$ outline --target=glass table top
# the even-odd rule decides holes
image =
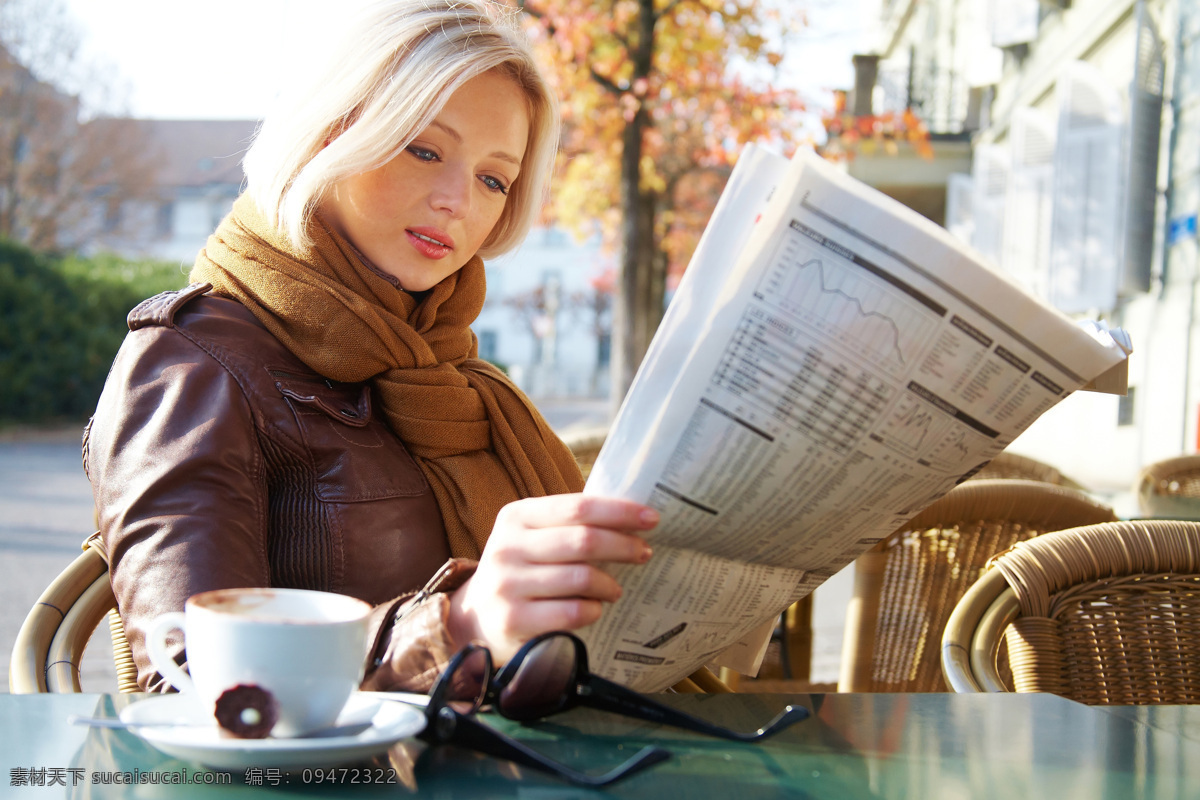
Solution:
[[[153,702],[155,698],[115,695],[0,695],[0,758],[8,772],[5,797],[45,800],[58,797],[208,798],[317,796],[514,797],[715,797],[743,800],[761,797],[894,798],[1073,798],[1200,797],[1200,707],[1094,709],[1049,694],[842,694],[788,695],[731,694],[723,695],[660,695],[662,701],[729,727],[753,731],[790,702],[806,705],[813,716],[761,744],[739,744],[595,711],[577,710],[524,726],[485,713],[483,720],[551,757],[585,771],[610,769],[649,743],[671,750],[671,759],[603,790],[579,788],[548,775],[465,750],[404,741],[375,757],[334,772],[311,769],[218,771],[162,754],[129,731],[86,728],[66,723],[68,715],[114,716],[130,702]]]

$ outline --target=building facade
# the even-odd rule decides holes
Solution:
[[[1176,0],[887,0],[881,4],[875,60],[878,80],[865,83],[876,105],[912,104],[931,129],[935,154],[929,173],[945,177],[943,224],[1015,281],[1072,317],[1100,319],[1129,331],[1135,350],[1130,360],[1130,393],[1125,397],[1079,392],[1050,411],[1011,446],[1012,450],[1043,459],[1092,487],[1129,489],[1143,464],[1198,449],[1200,430],[1200,343],[1196,331],[1197,285],[1196,221],[1200,203],[1200,70],[1200,8]],[[964,137],[966,168],[950,171],[936,153],[938,135]]]
[[[130,258],[146,258],[190,264],[220,220],[227,214],[243,186],[242,158],[249,146],[257,126],[254,120],[131,120],[137,127],[155,166],[153,190],[148,197],[112,202],[105,198],[98,215],[102,218],[97,231],[84,248],[86,252],[109,251]]]

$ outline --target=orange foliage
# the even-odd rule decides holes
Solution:
[[[892,156],[898,153],[900,143],[909,143],[922,158],[933,158],[933,153],[928,130],[923,121],[909,108],[900,113],[891,112],[875,115],[856,116],[848,112],[846,107],[847,99],[845,91],[835,92],[835,104],[832,112],[822,117],[827,136],[827,144],[820,150],[824,157],[833,161],[853,159],[857,154],[870,155],[880,150]]]
[[[804,106],[797,92],[745,81],[730,66],[737,60],[772,68],[783,60],[780,33],[803,23],[798,11],[793,20],[781,19],[758,0],[514,0],[532,21],[532,34],[543,58],[551,65],[562,107],[564,134],[559,173],[554,187],[553,216],[561,223],[582,233],[599,229],[610,244],[615,244],[624,214],[620,164],[627,127],[643,112],[638,196],[654,206],[654,245],[664,255],[672,275],[682,272],[742,145],[748,141],[771,142],[786,152],[794,148],[793,132],[801,129],[797,119]]]

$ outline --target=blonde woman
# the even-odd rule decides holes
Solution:
[[[288,586],[346,593],[376,605],[365,688],[425,691],[461,644],[482,641],[501,662],[534,634],[591,624],[621,592],[600,562],[644,563],[651,555],[642,534],[658,521],[653,509],[614,499],[583,497],[575,460],[524,395],[499,371],[479,359],[471,324],[484,302],[484,260],[517,247],[539,211],[557,143],[557,106],[509,12],[472,0],[390,0],[375,3],[320,70],[265,121],[244,161],[248,188],[196,259],[188,289],[151,298],[129,314],[130,328],[85,437],[85,455],[117,597],[145,691],[168,688],[147,661],[142,626],[200,591],[233,586]]]

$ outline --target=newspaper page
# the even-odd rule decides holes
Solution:
[[[789,161],[758,147],[743,153],[589,477],[585,493],[630,498],[661,510],[662,521],[649,537],[656,554],[647,565],[613,567],[624,596],[583,633],[593,671],[642,691],[660,691],[742,642],[733,663],[753,672],[766,644],[763,636],[779,613],[993,458],[1046,410],[1126,359],[1127,351],[1099,332],[1086,330],[989,268],[941,228],[806,151]]]

